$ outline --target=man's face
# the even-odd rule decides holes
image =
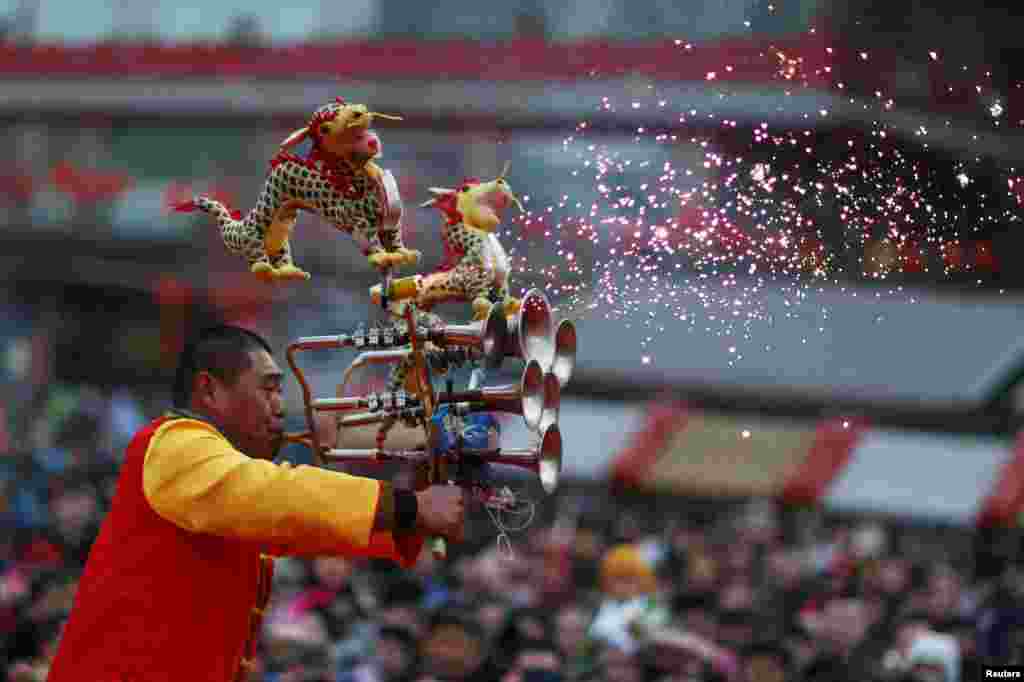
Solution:
[[[501,682],[523,682],[528,675],[526,671],[539,671],[556,674],[560,677],[561,669],[560,661],[554,651],[536,650],[525,650],[518,654],[511,669],[501,678]]]
[[[382,637],[377,645],[376,654],[376,659],[385,680],[398,678],[407,673],[412,663],[412,655],[403,642],[392,637]]]
[[[636,659],[621,651],[612,649],[605,652],[601,659],[604,670],[604,681],[609,682],[643,682],[643,672]]]
[[[454,625],[444,625],[433,631],[423,644],[423,655],[426,669],[446,679],[459,680],[468,678],[480,665],[482,652],[480,643],[462,628]]]
[[[283,420],[282,372],[269,353],[261,350],[249,352],[250,366],[242,372],[233,384],[221,381],[214,376],[209,379],[214,385],[210,391],[210,397],[204,405],[214,418],[227,432],[232,441],[248,456],[263,459],[272,459],[283,442],[284,425]]]
[[[784,665],[778,658],[768,655],[758,655],[750,658],[745,661],[743,666],[745,682],[785,682],[786,676],[786,671]]]
[[[940,663],[917,663],[911,670],[911,675],[915,682],[948,682],[944,667]]]
[[[718,626],[712,615],[708,610],[700,608],[691,608],[684,612],[681,616],[682,623],[686,629],[708,639],[716,639],[718,636]]]
[[[588,621],[585,613],[578,608],[570,606],[562,610],[556,618],[555,630],[556,644],[563,654],[568,656],[580,652],[585,642]]]
[[[647,584],[641,577],[628,574],[611,576],[607,581],[605,591],[607,596],[615,600],[628,600],[647,594]]]
[[[313,563],[313,572],[316,578],[321,585],[333,590],[340,590],[346,586],[353,571],[352,563],[343,557],[317,557]]]
[[[409,630],[414,633],[417,637],[421,637],[425,633],[425,628],[422,617],[419,610],[415,606],[398,604],[386,607],[379,610],[378,619],[381,624],[391,626],[404,628]]]
[[[95,496],[89,490],[78,490],[61,494],[53,503],[53,513],[60,528],[72,534],[77,533],[95,517],[97,504]]]

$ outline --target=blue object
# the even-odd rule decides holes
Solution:
[[[439,426],[442,437],[439,448],[444,451],[456,448],[457,432],[453,424],[461,421],[462,447],[469,449],[493,450],[499,448],[500,436],[500,425],[496,418],[490,413],[476,413],[464,416],[460,420],[452,417],[449,405],[441,405],[434,413],[432,421]]]

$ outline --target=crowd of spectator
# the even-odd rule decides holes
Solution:
[[[453,682],[464,680],[503,682],[588,682],[969,681],[979,662],[1024,663],[1024,575],[1012,562],[981,572],[974,553],[951,547],[940,553],[914,547],[887,521],[860,519],[807,526],[800,514],[760,499],[708,507],[661,501],[658,513],[644,513],[651,500],[607,491],[589,500],[571,483],[540,511],[532,527],[512,536],[511,550],[496,543],[486,515],[476,510],[467,541],[439,563],[426,550],[413,571],[402,571],[386,562],[327,557],[312,560],[276,559],[273,593],[262,635],[259,667],[251,673],[251,682]],[[0,665],[7,680],[42,680],[73,601],[77,580],[116,487],[119,457],[131,434],[159,410],[158,400],[146,404],[130,394],[58,387],[18,404],[0,463],[0,643]]]

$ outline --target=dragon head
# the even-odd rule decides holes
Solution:
[[[281,144],[281,148],[290,148],[307,139],[312,139],[314,152],[322,155],[344,160],[359,166],[364,165],[371,160],[380,156],[382,149],[379,137],[370,127],[375,117],[391,120],[401,120],[401,117],[388,115],[369,111],[366,105],[346,103],[340,96],[335,101],[317,109],[306,126],[291,133]]]
[[[434,197],[421,206],[436,206],[445,214],[450,224],[461,222],[469,226],[488,232],[493,232],[501,222],[505,210],[513,204],[522,211],[522,206],[505,179],[509,167],[507,163],[502,173],[494,180],[483,182],[476,178],[466,178],[458,189],[438,188],[429,188]]]

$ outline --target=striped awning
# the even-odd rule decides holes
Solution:
[[[958,524],[1012,525],[1024,510],[1024,436],[1013,440],[875,428],[865,420],[838,418],[817,422],[729,415],[692,409],[683,404],[651,405],[645,423],[613,460],[610,475],[618,483],[651,490],[707,496],[771,496],[793,504],[821,504],[834,510],[884,513]]]

